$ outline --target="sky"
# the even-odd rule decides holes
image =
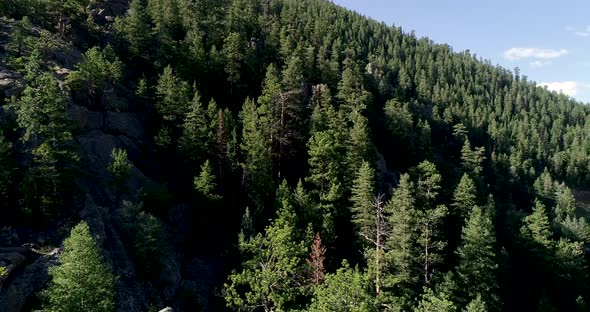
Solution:
[[[387,24],[401,27],[406,32],[414,30],[418,37],[427,37],[438,43],[447,43],[457,52],[469,49],[471,53],[512,70],[516,67],[530,80],[546,86],[551,90],[564,93],[582,102],[590,103],[590,0],[496,0],[492,1],[464,0],[332,0],[337,4]]]

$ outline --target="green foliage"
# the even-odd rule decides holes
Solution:
[[[111,176],[113,185],[117,188],[123,187],[131,175],[131,171],[134,165],[128,160],[127,152],[125,149],[115,148],[111,152],[111,161],[107,169]]]
[[[207,198],[211,201],[219,200],[221,196],[216,195],[216,191],[217,185],[215,181],[216,178],[213,172],[213,169],[208,159],[201,167],[201,172],[199,176],[195,177],[194,182],[194,186],[197,191],[202,195]]]
[[[352,205],[351,209],[353,214],[353,221],[356,225],[358,229],[358,234],[364,245],[372,244],[372,242],[376,234],[375,230],[376,214],[373,206],[374,202],[375,192],[374,182],[375,180],[375,172],[368,162],[363,162],[360,168],[357,170],[356,177],[353,183],[351,201]]]
[[[201,156],[206,154],[213,145],[213,141],[212,134],[209,127],[211,122],[208,117],[206,110],[201,103],[200,94],[196,91],[190,104],[190,109],[184,120],[184,123],[182,127],[182,134],[178,142],[179,148],[186,158],[196,162],[199,162]]]
[[[319,286],[315,289],[311,304],[307,310],[318,312],[344,311],[351,312],[363,312],[378,311],[373,298],[367,289],[367,284],[365,275],[357,268],[351,269],[346,261],[339,270],[335,273],[331,273],[327,274],[324,283]]]
[[[574,217],[576,208],[576,201],[571,190],[563,184],[557,185],[557,186],[555,193],[556,201],[556,205],[554,209],[555,216],[557,220],[562,220],[568,217]]]
[[[242,142],[240,146],[244,156],[244,161],[243,166],[245,178],[245,186],[250,198],[255,205],[259,213],[262,210],[272,191],[273,180],[272,175],[272,162],[270,144],[270,139],[264,132],[269,130],[264,128],[258,109],[254,101],[247,99],[243,106],[240,116],[242,123]]]
[[[98,47],[94,47],[85,52],[82,62],[76,65],[76,70],[69,74],[67,78],[68,85],[74,90],[85,92],[91,98],[104,100],[102,97],[108,85],[116,82],[123,78],[123,74],[122,63],[115,54],[111,46],[107,46],[104,50],[100,50]]]
[[[163,239],[163,235],[160,223],[154,216],[143,211],[142,204],[134,204],[124,200],[120,212],[119,212],[125,233],[131,241],[131,252],[135,255],[136,259],[137,272],[140,278],[147,280],[157,280],[162,266],[162,250],[165,246],[162,245]]]
[[[303,261],[307,249],[304,242],[298,242],[294,241],[295,230],[294,225],[290,222],[294,217],[293,212],[288,210],[282,210],[276,220],[264,230],[264,234],[260,233],[249,239],[241,235],[239,246],[243,261],[241,271],[233,272],[225,285],[226,291],[226,301],[229,307],[242,311],[248,311],[261,307],[268,311],[273,310],[287,310],[293,304],[296,297],[302,290],[300,284]]]
[[[492,305],[499,305],[497,293],[498,288],[497,281],[497,274],[498,266],[496,262],[496,255],[495,246],[496,240],[493,225],[490,216],[484,213],[482,208],[475,206],[471,212],[467,224],[463,227],[462,234],[462,244],[456,252],[459,263],[457,267],[460,289],[456,300],[461,303],[466,304],[477,297],[478,295],[482,295],[485,301]]]
[[[156,89],[156,108],[164,120],[174,122],[181,122],[184,118],[189,108],[191,88],[188,83],[177,77],[174,73],[171,66],[167,66],[159,77],[158,83]]]
[[[149,50],[152,39],[152,35],[150,27],[150,19],[146,7],[143,5],[142,0],[132,0],[126,17],[118,17],[114,25],[114,27],[119,36],[123,38],[128,48],[132,55],[140,57],[147,57],[149,54]]]
[[[415,205],[415,198],[413,193],[414,185],[410,180],[409,174],[402,175],[398,186],[395,190],[391,199],[386,206],[386,211],[389,216],[388,223],[391,228],[386,245],[387,254],[391,267],[391,272],[384,285],[392,287],[395,295],[411,299],[416,293],[417,286],[420,275],[420,251],[416,245],[419,238],[417,213]]]
[[[430,288],[426,288],[424,293],[422,296],[418,306],[413,310],[416,312],[453,312],[458,310],[455,305],[446,294],[442,293],[440,294],[433,292]]]
[[[524,219],[524,224],[521,229],[521,236],[522,236],[530,241],[535,243],[542,247],[550,249],[553,244],[551,237],[552,237],[552,233],[548,216],[544,205],[540,201],[536,201],[533,209],[533,213]]]
[[[473,208],[477,204],[476,200],[477,196],[477,190],[473,181],[468,174],[464,174],[462,177],[453,194],[453,200],[451,205],[454,209],[454,214],[460,217],[460,220],[463,220],[469,216]]]
[[[477,297],[470,302],[467,306],[464,311],[467,312],[487,312],[488,310],[487,306],[485,302],[482,298],[480,294]]]
[[[91,235],[88,226],[84,221],[73,228],[69,236],[64,242],[64,252],[60,257],[60,265],[49,268],[49,274],[52,278],[49,288],[42,294],[47,298],[45,307],[46,311],[58,311],[62,312],[77,311],[115,311],[115,292],[116,280],[110,268],[103,258],[98,245]]]

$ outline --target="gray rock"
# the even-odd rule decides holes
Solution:
[[[12,96],[17,95],[21,91],[23,87],[24,81],[21,75],[17,72],[8,69],[0,70],[0,93],[4,93],[4,97],[9,98]]]
[[[105,130],[111,133],[116,134],[120,134],[132,138],[139,138],[143,137],[144,133],[144,129],[142,124],[139,120],[136,115],[131,113],[127,113],[107,112],[106,119]]]
[[[103,113],[91,111],[86,108],[82,106],[76,105],[70,105],[68,108],[68,116],[74,123],[78,128],[90,130],[101,129],[103,128]]]
[[[0,312],[21,312],[28,299],[32,297],[46,285],[50,278],[47,272],[50,266],[57,264],[57,258],[56,253],[51,253],[53,254],[40,256],[31,264],[23,268],[21,273],[14,277],[11,281],[0,288]]]

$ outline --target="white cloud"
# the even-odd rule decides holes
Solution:
[[[552,64],[552,62],[550,61],[536,60],[529,63],[532,68],[540,68],[545,66],[548,65]]]
[[[590,36],[590,25],[584,28],[580,29],[570,26],[566,26],[565,29],[566,31],[571,33],[575,35],[576,36],[582,37],[586,37]]]
[[[513,60],[517,60],[525,58],[544,59],[551,59],[560,57],[565,55],[569,52],[565,49],[555,50],[550,49],[528,48],[512,48],[504,52],[505,59]]]
[[[556,82],[540,83],[539,85],[547,88],[548,90],[562,93],[569,96],[575,96],[578,92],[581,87],[585,86],[575,81],[563,81],[561,82]]]

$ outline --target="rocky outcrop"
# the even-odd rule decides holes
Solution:
[[[127,113],[107,112],[106,115],[105,130],[110,133],[123,135],[129,138],[138,139],[144,137],[144,129],[142,124],[136,116],[136,115],[131,113]]]
[[[19,263],[13,274],[9,276],[4,284],[0,286],[0,312],[17,312],[22,311],[30,298],[36,295],[36,293],[43,289],[48,282],[50,278],[48,274],[48,268],[53,265],[57,264],[57,249],[45,255],[36,255],[34,260],[27,256],[19,253],[4,254],[0,255],[1,262],[7,260]],[[24,265],[31,261],[33,262],[28,265]]]
[[[0,71],[0,99],[5,98],[9,98],[18,94],[22,90],[24,83],[23,77],[17,72],[12,70],[4,69]]]

